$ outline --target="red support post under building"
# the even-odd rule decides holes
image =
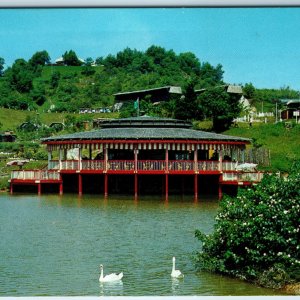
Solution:
[[[104,197],[108,197],[108,176],[105,172],[104,177]]]
[[[42,191],[41,187],[41,183],[38,183],[38,195],[41,195],[41,189]]]
[[[219,177],[218,192],[218,197],[220,201],[222,198],[222,183],[221,185],[222,177],[222,173]]]
[[[169,191],[168,187],[169,185],[168,178],[169,180],[168,176],[170,175],[166,174],[165,177],[165,199],[167,202],[168,198],[168,189]]]
[[[194,200],[197,201],[198,201],[198,174],[195,174],[194,177]]]
[[[80,174],[78,174],[78,193],[81,197],[82,193],[82,175]]]
[[[138,176],[136,173],[134,176],[134,196],[136,200],[138,197]]]
[[[59,195],[63,195],[63,184],[62,181],[59,185]]]
[[[13,194],[13,185],[14,184],[10,183],[10,194]]]

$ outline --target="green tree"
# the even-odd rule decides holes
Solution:
[[[78,58],[75,52],[76,51],[71,50],[70,51],[66,51],[63,55],[63,58],[66,65],[71,66],[78,66],[82,65],[82,63]]]
[[[161,66],[164,59],[166,55],[166,51],[163,47],[152,45],[146,51],[146,55],[152,58],[154,63],[154,64],[159,65]]]
[[[223,87],[214,88],[208,89],[199,96],[199,103],[203,114],[207,117],[212,118],[213,124],[213,129],[217,132],[221,132],[229,128],[232,123],[233,119],[238,116],[241,110],[241,106],[239,102],[240,95],[231,94],[227,93]]]
[[[32,83],[33,80],[35,75],[32,69],[27,62],[23,59],[17,59],[12,66],[12,67],[7,69],[5,73],[6,74],[11,87],[16,90],[22,93],[29,92],[33,86]]]
[[[86,65],[82,67],[81,75],[82,74],[86,76],[90,76],[94,74],[95,74],[96,71],[95,70],[91,65]]]
[[[4,66],[5,62],[4,58],[0,57],[0,78],[3,74]]]
[[[88,57],[87,59],[86,57],[85,64],[87,66],[91,66],[94,61],[92,57]]]
[[[197,96],[195,92],[195,87],[196,81],[197,80],[193,79],[188,82],[188,83],[185,88],[184,96],[183,96],[179,99],[176,102],[175,110],[174,112],[175,118],[185,120],[190,120],[199,118],[199,107],[197,101]]]
[[[191,52],[187,52],[183,53],[180,53],[178,57],[178,62],[181,69],[182,70],[186,73],[189,74],[194,74],[198,76],[200,75],[200,62],[198,58]]]
[[[31,89],[30,95],[35,103],[39,106],[43,105],[44,104],[46,100],[45,91],[45,85],[42,83],[37,83],[32,90]]]
[[[104,65],[104,58],[102,57],[97,57],[95,61],[96,64],[99,65]]]
[[[50,81],[50,85],[52,88],[56,88],[58,87],[61,76],[60,72],[56,70],[51,74]]]
[[[255,95],[255,88],[252,83],[246,83],[244,87],[243,88],[243,92],[246,98],[251,99],[253,99]]]
[[[261,183],[251,188],[241,189],[236,198],[225,197],[221,202],[221,208],[216,218],[216,222],[213,233],[208,235],[197,230],[196,235],[202,243],[202,249],[197,255],[197,263],[200,268],[256,282],[264,286],[274,288],[280,288],[288,282],[300,281],[299,221],[300,201],[300,192],[299,188],[300,180],[300,163],[296,162],[287,178],[280,177],[275,175],[265,175]]]
[[[28,62],[31,65],[35,67],[39,65],[43,66],[50,63],[51,58],[46,50],[42,50],[44,51],[39,51],[34,54]]]
[[[210,88],[210,87],[218,85],[222,83],[223,75],[224,72],[221,64],[219,64],[215,67],[214,67],[210,64],[207,62],[201,64],[200,69],[200,86],[203,88]]]

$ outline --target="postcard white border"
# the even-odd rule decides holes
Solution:
[[[284,1],[286,0],[141,0],[84,0],[45,0],[47,1],[39,0],[0,0],[0,7],[271,7],[278,6],[283,7],[300,6],[300,0]]]
[[[142,0],[84,0],[45,0],[0,0],[0,8],[55,8],[64,7],[68,8],[75,7],[120,7],[118,8],[127,7],[295,7],[300,6],[300,0],[284,1],[286,0]],[[24,297],[20,296],[14,297],[9,296],[4,298],[0,296],[0,300],[31,300],[88,300],[100,299],[104,300],[108,299],[111,300],[115,298],[125,300],[144,300],[148,299],[163,300],[208,300],[212,299],[225,300],[231,299],[238,300],[258,299],[267,300],[272,300],[291,299],[296,300],[300,299],[300,296],[286,296],[280,295],[282,296],[133,296],[135,297],[127,296],[110,297],[102,296],[62,296]]]

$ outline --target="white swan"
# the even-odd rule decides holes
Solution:
[[[180,270],[176,270],[175,267],[175,257],[173,257],[173,264],[172,268],[171,277],[176,278],[183,278],[184,276],[181,272]]]
[[[101,263],[100,268],[100,275],[99,282],[110,282],[117,281],[121,280],[123,276],[123,272],[122,272],[118,274],[114,273],[106,275],[107,276],[103,276],[103,266]]]

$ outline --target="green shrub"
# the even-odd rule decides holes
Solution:
[[[9,176],[4,176],[6,177],[1,177],[0,180],[0,191],[3,190],[7,190],[9,188],[9,184],[8,182]]]
[[[214,232],[209,235],[204,234],[197,230],[195,234],[202,243],[202,251],[198,252],[196,256],[197,266],[203,269],[225,274],[256,282],[267,287],[279,288],[288,282],[299,280],[300,268],[299,222],[300,200],[300,164],[298,161],[294,166],[287,178],[281,178],[274,175],[266,176],[260,184],[252,188],[240,190],[236,198],[225,197],[220,203],[220,211],[217,216]]]

